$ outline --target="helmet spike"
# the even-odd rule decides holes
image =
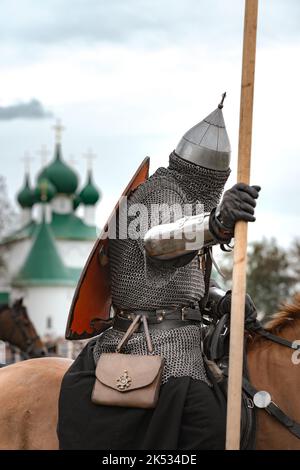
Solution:
[[[223,104],[226,97],[226,93],[227,95],[226,91],[222,94],[222,98],[221,101],[218,105],[218,108],[221,109],[223,108],[224,104]]]

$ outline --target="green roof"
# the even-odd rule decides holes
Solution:
[[[50,226],[53,234],[56,239],[84,240],[95,241],[98,235],[96,226],[88,226],[77,216],[73,213],[67,214],[60,214],[53,212],[52,215],[52,219]],[[12,233],[0,241],[0,245],[4,245],[13,242],[26,238],[31,238],[35,236],[38,230],[39,226],[35,221],[31,221],[30,223]]]
[[[38,184],[40,180],[46,178],[47,180],[48,176],[47,173],[48,165],[47,165],[41,169],[37,176],[37,182]]]
[[[96,226],[89,226],[84,223],[79,217],[72,213],[68,214],[60,214],[53,212],[52,215],[51,228],[53,231],[55,238],[60,239],[87,240],[95,240],[97,237],[97,230]]]
[[[55,157],[54,161],[47,166],[45,175],[42,171],[42,176],[47,178],[56,188],[58,193],[68,194],[72,194],[75,192],[78,185],[78,179],[77,174],[73,171],[71,167],[65,163],[62,159],[61,150],[61,144],[57,142],[55,149]],[[40,174],[39,179],[42,178]]]
[[[100,197],[100,193],[99,191],[93,183],[91,169],[88,173],[87,183],[81,191],[79,195],[81,200],[83,204],[88,205],[95,205],[99,199]]]
[[[10,298],[10,293],[6,291],[2,291],[1,293],[0,291],[0,304],[5,305],[9,304]]]
[[[17,199],[19,203],[22,208],[30,208],[34,205],[35,199],[34,193],[30,186],[29,177],[28,173],[26,173],[25,178],[24,186],[17,195]]]
[[[79,195],[78,193],[74,195],[73,200],[73,209],[74,211],[78,208],[81,203],[81,200]]]
[[[34,192],[36,201],[39,202],[48,202],[52,200],[56,193],[56,189],[55,187],[47,178],[43,177],[44,178],[40,178]]]
[[[34,241],[27,257],[22,267],[19,272],[13,280],[13,285],[18,286],[38,285],[41,286],[68,285],[72,286],[76,284],[81,269],[71,269],[65,266],[56,248],[54,239],[49,225],[43,221],[40,225]]]

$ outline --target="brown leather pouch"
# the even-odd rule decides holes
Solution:
[[[159,394],[164,363],[163,357],[155,355],[139,355],[123,354],[117,352],[115,353],[105,353],[101,354],[95,371],[96,378],[92,393],[92,402],[99,405],[127,407],[142,408],[155,408]],[[134,331],[140,320],[140,315],[134,321],[123,337],[117,348],[119,352]],[[145,318],[143,318],[148,348],[149,352],[153,352],[152,346]]]
[[[146,408],[155,408],[157,401],[159,392],[164,360],[159,356],[145,356],[115,353],[103,353],[99,359],[96,370],[96,379],[92,394],[92,401],[97,404],[111,406]]]

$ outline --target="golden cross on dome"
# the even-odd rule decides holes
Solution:
[[[22,162],[23,160],[25,171],[25,173],[28,174],[30,173],[30,165],[33,160],[34,162],[34,158],[30,156],[29,152],[25,152],[24,156],[21,159]]]
[[[88,149],[88,150],[83,156],[87,161],[87,167],[88,171],[91,171],[92,169],[92,164],[93,160],[97,158],[97,155],[94,153],[93,153],[92,149]]]
[[[50,153],[46,145],[42,145],[40,149],[36,152],[41,158],[41,164],[42,166],[46,166],[47,164],[47,157],[48,157]]]
[[[57,119],[56,123],[53,127],[53,128],[55,132],[55,140],[57,144],[61,143],[62,137],[62,133],[64,129],[65,131],[65,127],[61,124],[61,120],[59,119]]]

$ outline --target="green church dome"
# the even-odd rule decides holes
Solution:
[[[35,190],[35,197],[36,201],[41,202],[47,202],[51,201],[54,196],[57,192],[55,187],[47,178],[43,178],[38,181],[38,184]]]
[[[46,178],[47,180],[48,176],[47,172],[48,170],[48,166],[45,166],[38,174],[37,178],[37,182],[39,182],[41,180]]]
[[[74,198],[73,199],[73,209],[74,211],[78,208],[81,203],[82,202],[80,197],[79,194],[75,194]]]
[[[19,203],[22,208],[30,208],[34,205],[35,199],[34,191],[30,188],[29,177],[28,173],[25,176],[25,182],[24,186],[20,191],[17,196],[17,199]]]
[[[57,142],[55,150],[55,160],[46,167],[43,171],[46,171],[46,176],[55,187],[58,193],[68,194],[72,194],[75,192],[78,185],[78,178],[76,174],[68,165],[63,162],[61,154],[61,144]]]
[[[79,194],[81,200],[84,205],[95,205],[99,199],[100,197],[100,193],[99,191],[93,183],[92,180],[92,174],[90,170],[88,173],[88,179],[86,184]]]

